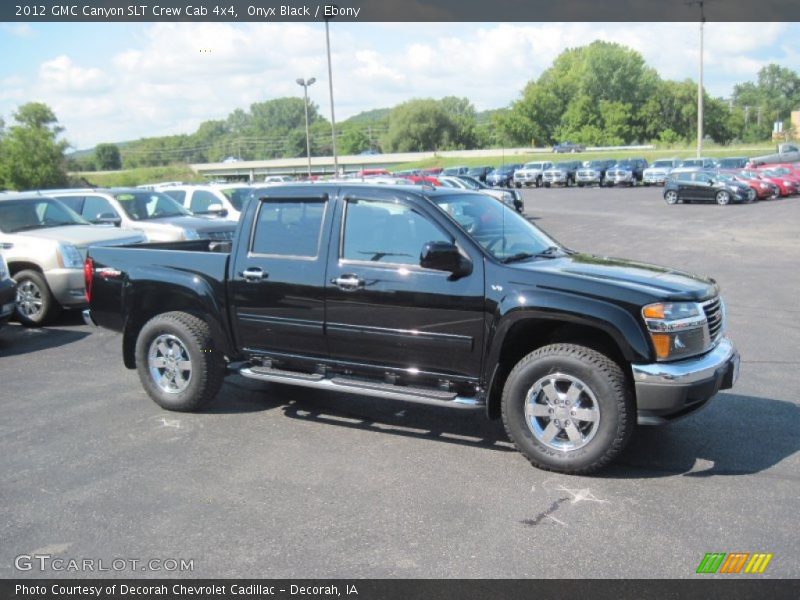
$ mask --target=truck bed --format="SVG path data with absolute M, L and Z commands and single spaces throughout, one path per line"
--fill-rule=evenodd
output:
M 92 292 L 92 316 L 97 324 L 119 331 L 123 331 L 129 316 L 135 310 L 139 315 L 158 312 L 157 303 L 162 294 L 175 295 L 183 290 L 203 300 L 205 307 L 219 320 L 227 322 L 227 295 L 226 276 L 230 254 L 231 243 L 205 240 L 153 243 L 111 247 L 90 247 L 87 256 L 93 263 Z

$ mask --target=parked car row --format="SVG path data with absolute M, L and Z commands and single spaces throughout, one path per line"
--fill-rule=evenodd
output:
M 668 175 L 663 194 L 664 200 L 669 204 L 676 204 L 682 202 L 715 202 L 720 205 L 726 205 L 735 202 L 750 202 L 771 198 L 784 197 L 800 193 L 800 162 L 793 167 L 786 165 L 773 165 L 756 169 L 708 169 L 690 170 L 678 169 Z

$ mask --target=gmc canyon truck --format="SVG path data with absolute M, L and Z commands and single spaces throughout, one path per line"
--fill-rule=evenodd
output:
M 88 322 L 121 332 L 124 366 L 137 370 L 144 389 L 163 409 L 195 411 L 216 396 L 227 372 L 262 381 L 461 409 L 477 409 L 500 419 L 517 447 L 536 467 L 568 473 L 590 473 L 608 464 L 625 447 L 636 425 L 663 424 L 702 408 L 719 390 L 732 387 L 738 375 L 739 355 L 725 336 L 725 309 L 715 281 L 652 265 L 579 253 L 563 246 L 512 209 L 479 192 L 441 188 L 328 183 L 279 186 L 263 191 L 247 204 L 232 241 L 191 241 L 90 249 L 84 266 L 91 309 L 84 314 Z

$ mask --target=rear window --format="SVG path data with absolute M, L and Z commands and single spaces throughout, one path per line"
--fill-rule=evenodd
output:
M 322 224 L 327 203 L 319 199 L 268 199 L 262 200 L 259 208 L 250 250 L 253 254 L 314 258 L 318 256 Z

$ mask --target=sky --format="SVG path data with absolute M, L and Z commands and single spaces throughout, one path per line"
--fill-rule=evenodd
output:
M 64 136 L 75 149 L 92 148 L 96 143 L 125 141 L 144 137 L 193 132 L 204 120 L 224 119 L 232 110 L 270 99 L 303 94 L 295 79 L 315 77 L 317 82 L 309 88 L 309 99 L 319 106 L 321 115 L 330 118 L 324 23 L 0 23 L 0 116 L 8 123 L 16 107 L 31 100 L 49 104 L 65 129 Z M 338 122 L 365 110 L 389 107 L 412 98 L 455 96 L 470 98 L 477 110 L 505 107 L 518 98 L 527 81 L 537 78 L 565 48 L 586 45 L 598 39 L 620 43 L 639 51 L 664 79 L 698 79 L 699 27 L 698 23 L 331 23 L 330 29 L 336 118 Z M 773 62 L 800 72 L 800 23 L 722 23 L 710 22 L 705 27 L 705 87 L 712 96 L 728 97 L 736 83 L 755 80 L 759 68 Z

